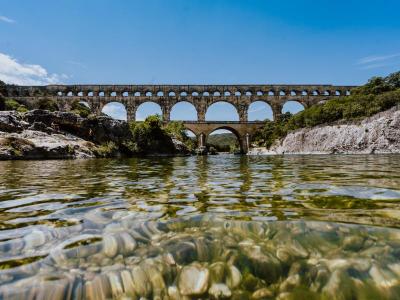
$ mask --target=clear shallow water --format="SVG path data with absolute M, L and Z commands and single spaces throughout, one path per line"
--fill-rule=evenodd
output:
M 111 160 L 0 162 L 0 298 L 92 299 L 115 298 L 179 299 L 183 296 L 194 298 L 275 299 L 298 299 L 304 297 L 348 299 L 400 299 L 400 156 L 313 156 L 267 157 L 211 156 L 175 158 Z

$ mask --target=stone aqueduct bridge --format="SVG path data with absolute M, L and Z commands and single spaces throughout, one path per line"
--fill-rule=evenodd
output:
M 232 131 L 237 136 L 243 152 L 247 152 L 250 145 L 251 137 L 256 129 L 262 127 L 262 122 L 248 122 L 248 109 L 252 102 L 263 101 L 270 105 L 275 119 L 281 115 L 284 103 L 288 101 L 296 101 L 300 103 L 306 108 L 334 97 L 349 95 L 353 86 L 311 85 L 51 85 L 47 86 L 8 86 L 7 91 L 8 96 L 32 105 L 42 98 L 52 98 L 57 102 L 60 110 L 68 111 L 74 101 L 86 101 L 94 114 L 101 114 L 104 105 L 113 102 L 120 102 L 125 106 L 128 120 L 135 120 L 136 111 L 140 105 L 146 102 L 154 102 L 161 106 L 163 121 L 170 122 L 170 113 L 174 105 L 180 102 L 190 102 L 197 110 L 198 122 L 184 122 L 185 126 L 197 136 L 200 146 L 205 145 L 207 136 L 217 129 L 226 129 Z M 205 122 L 206 110 L 213 104 L 220 101 L 231 103 L 236 109 L 239 116 L 239 122 Z

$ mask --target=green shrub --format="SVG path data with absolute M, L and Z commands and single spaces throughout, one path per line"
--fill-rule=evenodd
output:
M 110 141 L 106 143 L 101 145 L 96 146 L 93 150 L 93 151 L 97 157 L 108 158 L 106 157 L 111 157 L 118 151 L 118 147 L 117 146 L 114 142 Z
M 162 122 L 160 116 L 156 115 L 147 117 L 144 122 L 131 122 L 130 126 L 133 138 L 134 146 L 138 153 L 173 153 L 175 148 L 171 137 L 164 128 L 163 130 Z
M 190 138 L 187 134 L 186 128 L 184 126 L 183 122 L 179 121 L 173 121 L 168 123 L 165 127 L 166 133 L 185 144 L 189 151 L 194 151 L 197 147 L 197 143 L 196 139 L 194 139 Z
M 20 112 L 25 112 L 29 110 L 26 107 L 15 100 L 13 99 L 5 99 L 4 102 L 3 107 L 4 105 L 4 110 L 9 111 L 14 110 Z
M 37 105 L 38 109 L 53 111 L 58 111 L 59 109 L 57 103 L 53 99 L 47 98 L 42 98 L 38 101 Z
M 86 118 L 87 117 L 91 114 L 91 112 L 90 108 L 89 108 L 78 100 L 75 100 L 71 105 L 71 112 L 72 112 L 81 116 L 82 117 Z

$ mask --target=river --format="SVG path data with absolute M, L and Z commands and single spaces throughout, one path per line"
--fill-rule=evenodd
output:
M 0 299 L 140 299 L 188 299 L 192 298 L 271 299 L 400 299 L 400 155 L 251 157 L 226 155 L 203 157 L 149 158 L 46 161 L 16 161 L 0 162 Z

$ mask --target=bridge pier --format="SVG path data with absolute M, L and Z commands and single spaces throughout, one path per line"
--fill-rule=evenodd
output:
M 127 116 L 127 120 L 128 122 L 132 122 L 136 121 L 136 115 L 137 107 L 133 105 L 127 104 L 129 105 L 126 105 Z
M 169 122 L 170 120 L 170 116 L 171 108 L 168 106 L 162 106 L 162 120 L 165 122 Z

